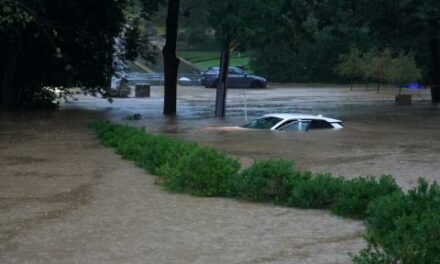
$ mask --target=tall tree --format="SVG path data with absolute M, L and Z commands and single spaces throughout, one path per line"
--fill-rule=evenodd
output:
M 219 84 L 217 95 L 217 100 L 216 115 L 222 117 L 225 113 L 225 106 L 227 90 L 227 70 L 229 63 L 229 54 L 232 49 L 244 50 L 251 46 L 264 45 L 274 40 L 267 37 L 269 32 L 281 28 L 278 32 L 284 32 L 286 39 L 293 40 L 287 35 L 296 33 L 297 18 L 287 12 L 295 10 L 293 7 L 294 3 L 300 4 L 305 2 L 298 0 L 285 0 L 281 1 L 275 0 L 260 0 L 256 1 L 250 0 L 242 0 L 240 1 L 228 0 L 222 1 L 211 1 L 207 9 L 209 16 L 209 21 L 212 27 L 216 29 L 217 34 L 221 41 L 222 56 L 220 69 Z M 277 24 L 273 21 L 281 22 L 274 27 L 267 26 Z M 284 9 L 288 11 L 283 13 L 277 12 Z
M 362 1 L 362 8 L 364 16 L 363 26 L 367 26 L 371 31 L 372 39 L 379 48 L 389 47 L 395 51 L 404 52 L 414 52 L 418 61 L 424 66 L 429 69 L 429 81 L 431 84 L 431 97 L 434 104 L 440 103 L 440 46 L 439 42 L 440 36 L 440 2 L 436 0 L 427 0 L 423 1 L 415 0 L 384 1 L 379 0 Z M 350 1 L 348 0 L 339 0 L 342 1 Z
M 100 92 L 104 93 L 104 87 L 108 87 L 113 70 L 113 60 L 112 55 L 114 51 L 113 40 L 119 33 L 124 22 L 123 10 L 126 1 L 100 0 L 91 2 L 86 0 L 76 1 L 64 1 L 0 0 L 3 13 L 0 17 L 7 17 L 1 21 L 0 34 L 0 67 L 2 86 L 1 107 L 22 107 L 31 106 L 40 101 L 38 97 L 44 97 L 44 86 L 57 86 L 61 87 L 72 86 L 81 87 L 86 91 L 94 93 Z M 18 20 L 11 21 L 8 17 L 11 13 L 20 18 L 22 13 L 31 17 L 31 21 L 24 24 Z
M 336 65 L 335 69 L 336 73 L 342 77 L 350 79 L 351 91 L 353 88 L 353 81 L 358 78 L 362 77 L 363 73 L 363 60 L 361 51 L 356 47 L 352 47 L 348 54 L 341 54 L 339 58 L 339 64 Z
M 126 22 L 124 11 L 127 6 L 127 0 L 69 0 L 63 1 L 41 0 L 0 0 L 0 108 L 19 107 L 30 107 L 46 101 L 46 87 L 80 87 L 85 91 L 93 94 L 100 93 L 105 95 L 112 75 L 115 71 L 113 56 L 115 49 L 115 40 L 119 35 Z M 149 0 L 142 0 L 146 4 L 156 5 L 157 1 Z

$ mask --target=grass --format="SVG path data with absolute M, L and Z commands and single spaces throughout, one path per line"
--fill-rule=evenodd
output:
M 177 55 L 194 64 L 197 68 L 201 70 L 205 70 L 210 67 L 218 67 L 220 62 L 220 51 L 202 51 L 179 51 Z M 230 66 L 244 66 L 246 70 L 250 70 L 249 63 L 250 58 L 248 54 L 240 54 L 236 52 L 232 52 L 230 59 Z

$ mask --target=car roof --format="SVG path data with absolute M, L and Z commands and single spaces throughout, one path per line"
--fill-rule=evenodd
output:
M 284 120 L 297 119 L 315 119 L 324 120 L 331 123 L 342 123 L 342 121 L 340 120 L 335 119 L 322 116 L 323 115 L 311 115 L 296 113 L 276 113 L 272 114 L 267 114 L 262 117 L 273 117 L 280 118 Z

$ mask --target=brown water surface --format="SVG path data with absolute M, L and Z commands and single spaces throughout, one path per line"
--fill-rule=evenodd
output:
M 393 101 L 394 91 L 390 90 L 377 94 L 372 91 L 356 90 L 352 92 L 345 88 L 274 88 L 267 90 L 229 90 L 227 118 L 220 120 L 213 117 L 214 90 L 197 87 L 179 87 L 179 115 L 174 118 L 162 118 L 162 88 L 153 86 L 151 99 L 116 99 L 112 105 L 104 100 L 90 97 L 80 97 L 78 101 L 63 104 L 61 112 L 41 112 L 0 113 L 0 263 L 350 263 L 347 252 L 356 252 L 364 246 L 362 238 L 363 226 L 361 222 L 336 217 L 325 211 L 313 210 L 302 210 L 213 198 L 199 198 L 165 192 L 155 184 L 155 178 L 127 161 L 122 160 L 110 149 L 103 148 L 86 126 L 91 121 L 103 118 L 145 128 L 152 133 L 162 133 L 222 149 L 240 158 L 248 165 L 255 159 L 277 158 L 292 159 L 303 169 L 318 171 L 328 171 L 348 177 L 367 175 L 393 174 L 401 185 L 406 188 L 415 184 L 418 176 L 438 181 L 440 166 L 438 162 L 440 117 L 440 111 L 422 98 L 428 98 L 428 91 L 412 92 L 416 100 L 411 107 L 396 107 Z M 313 131 L 304 133 L 259 131 L 221 131 L 204 129 L 213 126 L 235 126 L 244 123 L 244 97 L 249 119 L 265 113 L 278 112 L 318 113 L 343 120 L 346 128 L 338 131 Z M 133 113 L 140 113 L 143 119 L 136 121 L 122 120 Z

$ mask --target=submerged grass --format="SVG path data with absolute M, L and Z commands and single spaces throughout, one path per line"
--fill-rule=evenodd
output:
M 147 134 L 140 129 L 104 122 L 98 122 L 89 126 L 96 132 L 97 136 L 105 146 L 112 147 L 125 159 L 134 161 L 136 165 L 159 177 L 158 182 L 169 191 L 189 193 L 198 196 L 230 197 L 258 202 L 272 203 L 292 207 L 323 209 L 328 209 L 337 215 L 366 220 L 367 226 L 366 238 L 370 246 L 359 254 L 352 257 L 354 263 L 440 263 L 440 189 L 437 184 L 430 185 L 421 179 L 418 186 L 406 194 L 402 191 L 391 176 L 371 177 L 363 177 L 352 179 L 347 179 L 330 175 L 299 171 L 292 162 L 281 160 L 256 161 L 250 168 L 242 170 L 237 160 L 218 150 L 172 138 Z

